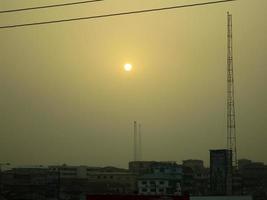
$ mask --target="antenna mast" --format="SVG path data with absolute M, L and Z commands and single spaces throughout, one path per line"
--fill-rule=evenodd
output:
M 228 37 L 227 52 L 227 149 L 231 151 L 232 153 L 232 165 L 233 167 L 237 167 L 238 163 L 237 164 L 237 159 L 236 138 L 236 133 L 235 112 L 234 91 L 234 80 L 233 59 L 233 47 L 232 26 L 232 16 L 228 11 L 227 15 L 228 23 L 228 30 L 227 39 Z
M 137 123 L 138 122 L 134 121 L 134 161 L 137 161 L 137 153 L 138 155 L 137 150 Z
M 142 161 L 142 143 L 141 128 L 141 124 L 139 124 L 139 128 L 138 133 L 139 141 L 138 145 L 139 145 L 138 151 L 139 149 L 139 161 Z

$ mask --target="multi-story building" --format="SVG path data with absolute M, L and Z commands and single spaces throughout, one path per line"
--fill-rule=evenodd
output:
M 254 199 L 266 199 L 267 197 L 267 165 L 264 165 L 264 163 L 258 162 L 247 161 L 246 163 L 239 166 L 239 172 L 242 178 L 242 190 L 243 194 L 247 194 L 255 196 L 254 197 Z
M 136 183 L 137 179 L 137 175 L 128 171 L 128 170 L 111 167 L 105 167 L 107 168 L 103 168 L 96 170 L 88 169 L 87 172 L 87 178 L 89 182 L 102 183 L 106 184 L 106 193 L 119 194 L 133 194 L 137 192 L 137 187 Z
M 61 179 L 68 178 L 73 178 L 86 179 L 87 177 L 87 166 L 72 166 L 64 164 L 63 165 L 51 166 L 49 166 L 49 168 L 50 170 L 58 173 Z
M 252 161 L 248 159 L 239 159 L 238 161 L 238 165 L 239 169 L 241 169 L 245 166 L 252 163 Z
M 210 175 L 211 193 L 214 195 L 231 195 L 232 193 L 232 154 L 230 150 L 225 149 L 222 149 L 218 150 L 210 150 Z
M 58 188 L 57 186 L 58 184 L 57 174 L 51 171 L 46 167 L 32 167 L 14 168 L 10 170 L 3 172 L 2 177 L 2 192 L 4 196 L 8 199 L 17 200 L 17 199 L 21 200 L 25 199 L 26 200 L 30 200 L 55 198 L 57 196 Z
M 198 172 L 201 173 L 204 169 L 204 161 L 195 159 L 190 159 L 188 160 L 183 160 L 183 166 L 186 166 L 191 168 L 191 170 L 192 168 L 194 172 Z
M 170 175 L 162 174 L 149 174 L 147 175 L 143 175 L 138 181 L 138 194 L 143 195 L 181 195 L 182 191 L 181 190 L 181 180 L 174 177 Z
M 182 166 L 178 165 L 174 162 L 152 162 L 148 165 L 147 161 L 145 164 L 148 166 L 146 170 L 141 170 L 138 180 L 138 185 L 137 183 L 138 190 L 138 194 L 143 195 L 181 195 L 181 185 L 183 174 Z M 141 162 L 138 162 L 139 166 L 140 166 Z M 144 174 L 145 171 L 150 172 Z
M 232 182 L 232 194 L 235 195 L 241 195 L 243 194 L 242 189 L 242 177 L 239 170 L 237 169 L 233 169 Z
M 60 181 L 60 189 L 61 197 L 65 196 L 69 196 L 75 194 L 83 195 L 84 194 L 132 194 L 137 193 L 136 178 L 136 174 L 130 172 L 126 169 L 124 169 L 113 167 L 98 167 L 78 166 L 74 166 L 62 165 L 60 166 L 50 166 L 50 169 L 58 173 Z
M 182 189 L 182 193 L 184 194 L 187 193 L 185 194 L 190 194 L 190 195 L 194 194 L 195 183 L 194 180 L 194 173 L 192 169 L 192 168 L 185 166 L 183 166 L 183 171 L 182 186 L 181 184 Z
M 79 198 L 88 194 L 137 194 L 137 178 L 136 174 L 131 173 L 127 170 L 113 167 L 97 167 L 77 166 L 59 165 L 61 166 L 39 167 L 28 167 L 16 168 L 3 172 L 1 179 L 3 191 L 11 200 L 22 199 L 28 200 L 35 199 L 48 199 L 49 196 L 56 198 L 66 199 Z
M 133 162 L 129 162 L 129 171 L 131 172 L 139 175 L 152 173 L 152 169 L 154 165 L 155 166 L 158 162 L 154 161 L 131 161 Z
M 187 172 L 183 174 L 185 177 L 184 182 L 185 190 L 187 187 L 187 191 L 192 195 L 207 195 L 209 192 L 209 169 L 205 168 L 204 166 L 204 162 L 201 160 L 195 160 L 189 159 L 191 160 L 184 160 L 183 162 L 184 172 Z M 193 171 L 192 180 L 188 179 L 190 170 L 187 168 L 189 168 Z M 191 188 L 190 186 L 191 183 Z

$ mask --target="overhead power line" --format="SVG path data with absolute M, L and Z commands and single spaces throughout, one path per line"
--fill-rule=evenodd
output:
M 201 6 L 205 6 L 213 4 L 217 4 L 236 1 L 238 0 L 219 0 L 221 1 L 203 2 L 204 3 L 189 4 L 181 5 L 166 7 L 157 8 L 140 10 L 124 12 L 99 15 L 83 17 L 66 19 L 56 20 L 47 21 L 39 22 L 28 23 L 18 24 L 12 25 L 0 26 L 0 29 L 4 29 L 20 27 L 33 26 L 49 24 L 61 23 L 66 22 L 76 21 L 85 20 L 91 20 L 101 18 L 105 18 L 117 16 L 128 15 L 138 14 L 142 13 L 155 12 L 167 10 L 183 8 Z
M 101 1 L 105 1 L 103 0 L 86 0 L 88 1 L 83 1 L 67 3 L 59 4 L 47 5 L 34 7 L 22 8 L 17 9 L 3 10 L 1 11 L 0 9 L 0 14 L 7 13 L 17 12 L 26 11 L 35 10 L 51 8 L 60 7 L 76 5 L 80 4 L 93 3 Z

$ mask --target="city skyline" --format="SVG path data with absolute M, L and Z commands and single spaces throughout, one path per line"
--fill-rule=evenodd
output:
M 101 20 L 18 28 L 7 30 L 0 30 L 0 75 L 1 93 L 0 108 L 1 112 L 0 129 L 0 162 L 9 162 L 16 165 L 31 164 L 78 164 L 103 166 L 108 165 L 124 167 L 133 159 L 133 120 L 142 123 L 142 150 L 143 160 L 173 160 L 180 163 L 186 159 L 202 159 L 207 166 L 209 162 L 208 150 L 226 148 L 226 127 L 227 11 L 233 15 L 234 62 L 237 118 L 237 150 L 238 158 L 246 158 L 267 163 L 265 152 L 267 110 L 266 77 L 267 27 L 265 25 L 267 1 L 238 1 L 217 5 L 111 18 Z M 80 16 L 91 15 L 164 6 L 181 5 L 190 1 L 131 1 L 113 0 L 87 5 L 59 9 L 12 14 L 1 14 L 0 25 L 4 25 L 38 20 Z M 0 2 L 0 9 L 26 7 L 25 2 L 9 2 Z M 128 73 L 123 69 L 126 63 L 132 64 L 132 71 Z M 26 6 L 36 6 L 35 1 L 28 1 Z

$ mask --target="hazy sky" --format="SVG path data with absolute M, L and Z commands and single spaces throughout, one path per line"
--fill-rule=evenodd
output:
M 233 14 L 234 34 L 234 55 L 237 125 L 237 139 L 238 157 L 267 162 L 267 122 L 267 23 L 267 0 L 240 0 L 233 3 L 190 8 L 136 15 L 50 25 L 0 30 L 0 162 L 10 162 L 14 164 L 60 164 L 113 165 L 125 167 L 133 157 L 133 147 L 132 143 L 133 133 L 132 126 L 134 119 L 142 123 L 143 145 L 143 159 L 148 160 L 174 160 L 180 163 L 184 159 L 195 158 L 202 159 L 207 163 L 209 159 L 209 149 L 226 148 L 226 54 L 227 10 Z M 200 0 L 107 0 L 105 2 L 76 6 L 19 13 L 0 14 L 0 25 L 95 15 L 116 12 L 201 2 Z M 73 1 L 53 0 L 0 1 L 0 10 Z M 123 71 L 123 65 L 127 62 L 133 63 L 134 69 L 130 74 Z

